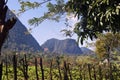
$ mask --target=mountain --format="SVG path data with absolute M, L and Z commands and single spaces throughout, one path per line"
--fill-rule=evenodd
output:
M 13 28 L 10 30 L 8 37 L 4 45 L 3 50 L 5 49 L 14 50 L 21 51 L 19 50 L 29 51 L 33 51 L 38 52 L 36 51 L 40 51 L 43 49 L 41 47 L 35 39 L 31 34 L 26 34 L 27 32 L 27 28 L 22 24 L 18 18 L 17 17 L 17 21 Z M 11 17 L 12 16 L 16 16 L 9 10 L 8 9 L 7 15 L 7 19 Z
M 80 47 L 84 55 L 85 54 L 95 54 L 95 52 L 85 47 Z
M 47 40 L 41 47 L 45 50 L 43 51 L 48 51 L 54 53 L 59 53 L 64 54 L 62 53 L 71 54 L 82 54 L 82 51 L 81 50 L 74 39 L 68 39 L 62 40 L 54 39 L 55 38 Z

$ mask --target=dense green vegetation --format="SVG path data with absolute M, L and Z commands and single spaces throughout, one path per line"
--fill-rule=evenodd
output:
M 109 58 L 107 57 L 111 58 L 116 56 L 113 56 L 119 54 L 119 49 L 120 45 L 119 47 L 120 43 L 120 34 L 118 33 L 112 34 L 114 33 L 105 33 L 107 34 L 103 34 L 99 35 L 99 36 L 96 42 L 95 41 L 96 51 L 95 49 L 96 54 L 100 57 L 98 58 L 104 58 L 102 59 L 107 58 Z
M 4 57 L 3 60 L 4 63 L 3 68 L 3 73 L 2 80 L 8 80 L 6 79 L 16 80 L 15 77 L 16 75 L 17 80 L 24 80 L 22 79 L 29 80 L 34 80 L 32 79 L 41 80 L 77 80 L 93 80 L 91 79 L 98 80 L 107 80 L 105 79 L 114 80 L 118 80 L 120 79 L 119 75 L 120 75 L 119 69 L 120 70 L 118 62 L 119 62 L 119 58 L 115 64 L 115 62 L 111 62 L 110 67 L 106 61 L 102 61 L 98 60 L 96 56 L 94 55 L 82 55 L 76 56 L 64 55 L 60 55 L 53 53 L 55 54 L 44 54 L 40 53 L 36 54 L 21 54 L 13 55 L 13 52 L 12 55 L 6 55 L 4 60 Z M 14 71 L 17 70 L 16 72 Z M 43 69 L 43 73 L 42 71 Z M 43 75 L 43 79 L 42 77 Z

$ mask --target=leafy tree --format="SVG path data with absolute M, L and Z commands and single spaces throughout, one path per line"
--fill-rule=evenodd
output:
M 112 52 L 113 54 L 116 50 L 116 49 L 120 47 L 119 44 L 120 46 L 120 33 L 114 33 L 116 34 L 111 33 L 107 33 L 105 34 L 101 34 L 98 38 L 98 39 L 95 44 L 96 48 L 96 51 L 95 51 L 97 55 L 98 55 L 100 59 L 105 58 L 111 58 Z
M 31 19 L 28 21 L 30 25 L 34 25 L 37 26 L 42 22 L 47 19 L 52 20 L 54 20 L 58 22 L 60 18 L 61 14 L 62 16 L 65 11 L 63 8 L 65 6 L 64 1 L 64 0 L 41 0 L 41 2 L 37 2 L 27 1 L 19 0 L 20 6 L 21 4 L 21 9 L 19 10 L 20 12 L 18 13 L 22 13 L 31 9 L 34 9 L 39 7 L 44 4 L 46 4 L 47 9 L 48 7 L 48 12 L 45 12 L 43 16 L 39 17 L 35 17 L 32 19 Z M 52 1 L 54 1 L 55 4 L 52 4 Z
M 26 9 L 28 10 L 32 8 L 40 7 L 41 4 L 44 3 L 48 2 L 47 6 L 48 10 L 42 17 L 30 19 L 29 22 L 32 25 L 38 25 L 43 21 L 47 19 L 59 21 L 60 17 L 65 14 L 67 13 L 69 14 L 71 13 L 74 14 L 78 19 L 80 21 L 75 24 L 74 32 L 78 35 L 78 41 L 80 40 L 82 44 L 84 40 L 84 39 L 89 38 L 92 40 L 94 39 L 92 38 L 97 38 L 98 36 L 98 34 L 105 32 L 110 32 L 108 31 L 115 33 L 120 31 L 120 1 L 118 0 L 70 0 L 66 2 L 65 0 L 42 0 L 44 1 L 40 3 L 36 2 L 31 3 L 30 1 L 25 1 L 19 0 L 21 5 L 21 11 L 25 11 Z M 52 1 L 57 1 L 54 3 L 50 2 Z
M 77 23 L 74 30 L 75 32 L 79 37 L 80 40 L 81 38 L 81 43 L 85 38 L 89 37 L 92 41 L 92 39 L 97 37 L 97 34 L 102 33 L 105 31 L 110 31 L 116 33 L 114 32 L 119 32 L 120 30 L 120 2 L 119 0 L 72 0 L 68 1 L 67 5 L 67 9 L 69 12 L 73 12 L 78 18 L 79 20 L 80 18 L 80 22 Z

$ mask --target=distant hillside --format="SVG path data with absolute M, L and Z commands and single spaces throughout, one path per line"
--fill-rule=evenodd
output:
M 21 51 L 19 50 L 32 51 L 38 51 L 42 50 L 42 49 L 38 43 L 31 34 L 25 34 L 27 31 L 26 27 L 21 23 L 19 19 L 17 19 L 17 23 L 15 25 L 10 31 L 8 38 L 6 41 L 6 43 L 5 43 L 3 48 L 6 49 L 12 50 L 16 50 Z M 7 18 L 8 18 L 12 16 L 16 16 L 9 10 L 8 9 Z
M 42 46 L 42 48 L 46 51 L 52 52 L 55 53 L 60 53 L 63 54 L 61 53 L 72 54 L 82 54 L 82 52 L 78 45 L 77 45 L 75 40 L 71 39 L 60 40 L 56 39 L 52 38 L 54 39 L 50 39 L 45 42 Z
M 95 54 L 95 52 L 85 47 L 80 47 L 84 55 L 85 54 Z

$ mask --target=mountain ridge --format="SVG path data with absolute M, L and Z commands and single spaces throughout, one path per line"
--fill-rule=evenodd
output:
M 37 52 L 38 50 L 38 52 L 42 50 L 41 46 L 39 44 L 34 37 L 30 34 L 25 34 L 27 31 L 27 29 L 15 15 L 16 14 L 12 13 L 9 9 L 7 12 L 7 19 L 9 19 L 11 17 L 16 17 L 17 19 L 17 21 L 13 28 L 9 31 L 9 33 L 8 37 L 3 46 L 3 50 L 7 49 L 12 50 L 19 51 L 23 50 L 27 52 L 30 51 Z
M 27 30 L 27 28 L 22 24 L 18 18 L 17 19 L 17 21 L 13 28 L 10 30 L 9 35 L 9 36 L 6 41 L 3 47 L 3 50 L 7 49 L 12 50 L 19 51 L 23 50 L 27 52 L 30 51 L 31 53 L 31 51 L 35 52 L 39 51 L 37 52 L 45 50 L 45 48 L 46 48 L 46 52 L 47 51 L 49 50 L 51 52 L 56 53 L 60 53 L 65 54 L 63 53 L 70 54 L 83 54 L 83 50 L 78 46 L 76 40 L 70 38 L 62 40 L 56 39 L 57 38 L 52 38 L 48 40 L 41 45 L 41 47 L 34 37 L 30 34 L 26 34 Z M 7 15 L 7 19 L 8 19 L 13 16 L 17 17 L 16 16 L 9 10 L 8 9 Z M 48 49 L 45 47 L 47 47 L 50 48 Z M 47 46 L 45 45 L 47 44 Z
M 80 48 L 78 46 L 75 40 L 73 39 L 57 40 L 59 39 L 57 39 L 53 38 L 48 40 L 40 46 L 44 49 L 48 48 L 48 51 L 55 53 L 59 53 L 64 54 L 62 53 L 71 54 L 82 54 L 82 52 Z
M 84 47 L 79 47 L 79 45 L 77 43 L 75 39 L 68 38 L 66 39 L 61 40 L 54 38 L 53 38 L 46 40 L 41 46 L 44 50 L 44 52 L 49 52 L 50 54 L 50 52 L 54 53 L 69 54 L 74 54 L 72 55 L 76 54 L 80 54 L 81 56 L 81 54 L 84 55 L 94 54 L 94 50 L 93 52 L 91 49 Z

